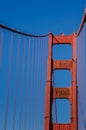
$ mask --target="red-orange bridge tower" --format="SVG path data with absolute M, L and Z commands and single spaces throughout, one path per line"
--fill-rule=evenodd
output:
M 76 72 L 76 34 L 74 34 L 66 36 L 63 34 L 60 36 L 53 36 L 51 33 L 49 40 L 49 53 L 48 58 L 47 71 L 47 75 L 46 92 L 46 96 L 45 113 L 45 129 L 43 130 L 78 130 L 78 112 L 77 107 L 78 109 L 77 96 L 77 89 Z M 71 119 L 70 123 L 64 124 L 52 123 L 52 101 L 58 98 L 59 99 L 68 99 L 70 100 L 71 112 Z M 53 86 L 52 83 L 52 72 L 57 69 L 65 69 L 71 71 L 72 76 L 72 80 L 71 87 L 67 88 L 58 88 L 58 86 Z M 67 60 L 54 60 L 52 57 L 52 49 L 55 44 L 71 44 L 72 48 L 72 55 L 73 53 L 72 58 L 73 59 Z

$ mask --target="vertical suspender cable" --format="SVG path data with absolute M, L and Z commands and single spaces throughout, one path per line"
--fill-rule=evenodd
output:
M 8 77 L 8 86 L 7 90 L 6 103 L 6 111 L 5 116 L 4 129 L 5 130 L 7 129 L 7 125 L 8 117 L 8 109 L 9 101 L 10 87 L 10 79 L 11 75 L 12 63 L 12 53 L 13 39 L 13 32 L 11 35 L 10 49 L 10 57 L 9 64 Z
M 46 78 L 45 73 L 46 75 L 47 62 L 47 54 L 48 48 L 47 49 L 48 45 L 47 41 L 48 43 L 47 38 L 49 37 L 43 39 L 43 47 L 42 56 L 43 56 L 42 69 L 44 70 L 42 75 L 42 79 L 43 83 L 42 81 L 43 85 L 42 88 L 43 86 L 43 103 L 44 105 L 45 97 L 45 90 L 46 82 Z M 43 108 L 44 110 L 44 106 L 43 104 Z M 44 111 L 43 109 L 43 113 L 44 115 Z M 52 114 L 51 113 L 51 115 L 52 115 Z
M 38 88 L 39 76 L 39 39 L 37 37 L 36 42 L 37 47 L 36 52 L 37 52 L 36 55 L 36 67 L 37 65 L 36 74 L 35 80 L 36 82 L 35 86 L 36 84 L 36 102 L 37 100 L 36 105 L 37 107 L 39 103 L 39 88 L 38 90 L 39 86 Z M 36 125 L 37 123 L 37 128 L 38 126 L 39 122 L 37 119 Z M 38 108 L 39 108 L 39 107 L 38 106 Z M 37 110 L 37 112 L 38 112 L 38 111 Z M 38 128 L 38 129 L 39 129 L 40 128 Z
M 2 52 L 3 40 L 3 35 L 4 31 L 5 30 L 1 29 L 0 42 L 0 68 L 1 70 L 1 66 L 2 56 Z
M 24 130 L 26 130 L 27 122 L 27 116 L 29 107 L 28 106 L 28 101 L 29 103 L 28 98 L 28 96 L 29 92 L 28 94 L 29 89 L 28 86 L 29 88 L 28 83 L 29 78 L 30 74 L 29 76 L 30 66 L 30 40 L 29 38 L 28 49 L 28 57 L 27 61 L 28 59 L 27 66 L 27 71 L 26 84 L 26 101 L 25 112 L 24 125 Z M 28 121 L 28 123 L 29 123 L 29 122 Z
M 37 37 L 36 42 L 36 47 L 37 45 L 36 54 L 36 63 L 35 63 L 37 68 L 35 70 L 35 83 L 36 89 L 35 90 L 36 96 L 35 94 L 36 98 L 36 106 L 38 106 L 39 102 L 38 88 L 38 79 L 39 71 L 38 70 L 39 66 L 38 68 L 39 62 L 38 64 L 39 60 L 39 53 L 38 52 L 39 48 L 38 50 L 39 45 L 38 41 L 39 39 Z M 38 122 L 39 124 L 38 120 L 36 120 L 36 125 L 38 129 Z M 38 110 L 37 111 L 38 113 Z
M 38 89 L 37 87 L 38 100 L 38 105 L 37 103 L 38 107 L 38 109 L 40 108 L 39 107 L 40 99 L 39 101 L 40 95 L 40 87 L 39 89 L 40 83 L 40 37 L 38 40 L 38 58 L 37 56 L 38 64 L 38 71 L 37 80 L 38 81 L 37 84 Z M 38 117 L 38 129 L 40 129 L 40 126 L 39 128 L 40 125 L 39 119 L 40 121 L 40 119 Z M 38 112 L 40 111 L 38 110 Z M 39 116 L 39 112 L 38 114 Z
M 33 40 L 32 43 L 33 44 L 32 51 L 32 82 L 31 85 L 32 83 L 31 87 L 32 95 L 31 98 L 32 96 L 32 102 L 33 105 L 34 98 L 33 90 L 34 88 L 34 49 L 35 51 L 34 44 L 34 38 L 31 40 Z M 34 115 L 34 106 L 32 105 L 32 130 L 34 130 L 34 117 L 33 119 Z
M 38 61 L 38 97 L 41 97 L 40 96 L 40 60 L 41 62 L 40 57 L 40 43 L 41 45 L 40 40 L 39 38 L 38 45 L 38 56 L 39 54 Z M 40 119 L 38 119 L 38 127 L 40 130 Z M 39 109 L 39 105 L 38 103 L 38 107 Z M 38 98 L 38 99 L 39 99 L 40 98 Z
M 44 44 L 45 45 L 46 44 L 44 40 L 45 40 L 45 38 L 41 38 L 41 59 L 40 57 L 41 61 L 41 84 L 40 85 L 41 93 L 42 97 L 41 95 L 41 100 L 42 104 L 44 104 L 44 92 L 45 94 L 44 85 L 45 85 L 44 83 L 45 79 L 44 81 L 45 77 L 44 79 L 45 68 L 45 64 L 44 66 L 45 62 L 45 58 L 46 52 Z M 43 121 L 42 117 L 44 105 L 41 105 L 43 106 L 40 106 L 41 120 L 42 121 Z M 40 129 L 42 128 L 41 126 Z M 41 110 L 42 110 L 42 111 L 41 112 Z
M 41 88 L 40 90 L 41 84 L 41 59 L 42 61 L 41 56 L 41 50 L 42 52 L 41 47 L 41 39 L 39 39 L 39 95 L 40 97 L 40 92 Z
M 22 124 L 22 111 L 23 107 L 22 109 L 23 105 L 24 89 L 24 73 L 25 63 L 25 59 L 26 45 L 26 40 L 24 36 L 24 48 L 23 59 L 22 72 L 22 84 L 21 93 L 20 106 L 20 113 L 19 126 L 19 130 L 21 130 Z
M 40 102 L 43 103 L 45 102 L 43 102 L 44 100 L 43 101 L 44 94 L 43 96 L 44 92 L 43 94 L 44 90 L 43 84 L 44 86 L 43 82 L 44 84 L 44 76 L 43 78 L 44 74 L 44 65 L 45 63 L 44 58 L 46 53 L 44 49 L 45 49 L 44 46 L 44 38 L 41 38 L 40 41 L 40 63 L 39 61 L 40 65 L 40 81 L 39 85 L 40 89 L 39 87 L 40 92 L 40 96 L 41 98 Z M 40 114 L 41 116 L 42 114 L 43 111 L 41 110 L 43 110 L 41 105 L 39 106 Z M 41 121 L 39 123 L 42 121 L 42 115 L 41 117 Z M 38 129 L 41 129 L 41 126 L 39 124 L 40 128 Z
M 43 62 L 43 53 L 44 52 L 43 48 L 44 50 L 43 46 L 44 48 L 43 43 L 43 39 L 41 39 L 41 85 L 40 83 L 41 95 L 43 92 L 43 75 L 44 71 Z M 43 95 L 42 96 L 43 98 Z
M 33 130 L 33 117 L 34 117 L 33 112 L 33 108 L 32 104 L 33 100 L 32 98 L 33 90 L 33 67 L 34 61 L 33 63 L 34 57 L 34 42 L 32 37 L 32 39 L 31 42 L 32 40 L 31 46 L 32 44 L 31 49 L 32 47 L 31 52 L 31 56 L 32 54 L 31 58 L 31 62 L 30 75 L 30 107 L 29 105 L 30 109 L 30 122 L 29 127 L 31 127 L 32 129 Z M 31 123 L 32 123 L 32 124 L 31 125 Z
M 45 101 L 43 100 L 44 96 L 44 92 L 43 94 L 44 90 L 44 73 L 45 69 L 44 71 L 45 67 L 44 69 L 45 60 L 46 59 L 44 59 L 46 54 L 45 50 L 44 46 L 45 48 L 44 43 L 45 45 L 44 40 L 43 38 L 42 43 L 42 63 L 41 68 L 43 73 L 42 74 L 42 79 L 41 77 L 42 81 L 41 79 L 42 85 L 42 89 L 41 87 L 43 95 L 42 96 L 42 100 Z
M 13 121 L 12 130 L 16 129 L 15 128 L 15 124 L 16 114 L 16 105 L 18 93 L 18 76 L 19 64 L 20 50 L 20 36 L 18 36 L 18 45 L 17 58 L 16 71 L 16 85 L 15 89 L 14 102 L 14 108 L 13 117 Z
M 31 65 L 32 61 L 32 48 L 31 37 L 29 40 L 30 47 L 30 51 L 29 55 L 30 53 L 29 66 L 29 84 L 28 82 L 29 86 L 28 84 L 29 89 L 28 94 L 29 92 L 28 97 L 29 95 L 28 101 L 29 99 L 28 106 L 28 110 L 29 108 L 28 115 L 28 130 L 32 129 L 30 128 L 31 126 L 31 101 L 32 103 L 31 96 L 32 92 L 31 91 L 31 86 L 32 74 L 31 76 L 32 72 L 32 63 Z
M 43 75 L 44 71 L 43 64 L 43 48 L 44 50 L 43 45 L 43 38 L 41 38 L 41 42 L 40 46 L 41 54 L 40 58 L 41 62 L 40 60 L 41 65 L 40 63 L 41 69 L 41 78 L 40 82 L 41 94 L 43 96 L 42 94 L 43 90 L 42 92 L 43 88 Z
M 43 45 L 42 41 L 43 42 L 41 37 L 40 42 L 40 82 L 39 86 L 40 94 L 40 100 L 41 98 L 40 103 L 44 101 L 42 101 L 43 93 L 42 89 L 43 91 L 43 85 L 42 87 L 43 82 L 42 79 L 42 75 L 44 70 L 43 70 L 42 66 L 43 56 L 42 58 L 43 53 L 41 52 L 43 52 L 42 43 Z M 42 119 L 41 120 L 40 117 L 43 118 L 41 116 L 42 110 L 41 112 L 42 108 L 42 105 L 39 105 L 39 110 L 40 114 L 39 118 L 40 120 L 39 121 L 40 124 Z M 40 126 L 39 124 L 40 128 L 38 129 L 41 129 L 41 124 Z
M 33 115 L 35 115 L 35 109 L 37 109 L 37 103 L 36 98 L 37 94 L 36 87 L 36 70 L 37 66 L 36 61 L 37 54 L 36 50 L 36 46 L 37 42 L 36 44 L 36 39 L 34 39 L 34 44 L 35 42 L 34 47 L 34 51 L 33 49 L 34 53 L 34 57 L 33 62 L 34 60 L 33 67 L 33 86 L 34 90 L 33 94 L 34 100 L 34 108 L 33 112 L 34 110 Z M 33 118 L 33 129 L 35 129 L 35 126 L 36 122 L 35 118 Z

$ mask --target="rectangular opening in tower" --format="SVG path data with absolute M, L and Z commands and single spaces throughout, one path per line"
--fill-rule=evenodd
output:
M 70 101 L 67 99 L 55 99 L 57 100 L 53 100 L 52 111 L 52 123 L 65 124 L 71 123 L 70 122 L 71 114 L 71 110 Z
M 56 60 L 68 60 L 72 58 L 72 46 L 69 44 L 57 44 L 53 45 L 53 59 Z
M 51 84 L 55 87 L 60 88 L 65 88 L 66 86 L 66 88 L 71 86 L 71 79 L 72 81 L 71 72 L 68 70 L 63 70 L 65 69 L 61 70 L 57 70 L 53 71 L 53 78 L 52 76 L 53 80 L 52 78 L 53 83 L 52 81 L 53 84 Z

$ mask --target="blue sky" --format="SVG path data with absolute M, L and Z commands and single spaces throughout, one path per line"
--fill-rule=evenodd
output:
M 84 10 L 84 9 L 86 5 L 86 1 L 84 0 L 14 0 L 16 1 L 8 0 L 1 0 L 0 3 L 0 23 L 2 23 L 9 26 L 14 28 L 19 29 L 28 33 L 38 34 L 42 34 L 47 33 L 51 31 L 55 34 L 59 34 L 62 32 L 66 33 L 64 34 L 69 34 L 73 32 L 73 31 L 77 31 L 79 27 Z
M 64 32 L 65 35 L 73 33 L 73 32 L 78 30 L 84 11 L 84 9 L 86 5 L 86 1 L 84 0 L 42 0 L 44 1 L 38 0 L 14 0 L 16 1 L 8 0 L 1 0 L 0 3 L 0 23 L 24 32 L 37 35 L 45 34 L 51 32 L 56 35 L 58 35 L 63 32 Z M 8 41 L 4 41 L 5 43 L 3 47 L 3 54 L 5 54 L 3 60 L 7 67 L 9 66 L 7 65 L 9 61 L 7 59 L 6 56 L 9 58 L 9 54 L 7 51 L 9 51 L 9 33 L 8 36 Z M 13 73 L 17 73 L 15 72 L 16 66 L 15 67 L 16 62 L 16 54 L 17 56 L 16 49 L 17 45 L 16 42 L 18 39 L 16 40 L 15 38 L 14 43 L 14 50 L 13 54 L 15 61 L 13 61 L 13 68 L 15 68 L 13 72 Z M 64 79 L 64 85 L 65 85 L 69 75 L 70 78 L 70 73 L 65 75 L 65 73 L 64 72 L 61 76 L 60 72 L 57 72 L 56 76 L 59 75 L 59 77 Z M 44 55 L 44 51 L 40 46 L 41 50 L 42 51 L 37 51 L 38 55 L 39 55 L 47 57 L 47 51 Z M 7 86 L 7 79 L 4 78 L 4 74 L 6 72 L 8 74 L 6 70 L 8 68 L 5 68 L 5 70 L 3 66 L 4 73 L 2 72 L 3 76 L 3 81 L 6 80 L 5 85 L 6 88 Z M 4 91 L 3 86 L 1 88 L 1 97 L 4 97 L 4 101 L 5 99 L 6 93 L 6 89 L 5 87 L 5 92 L 3 95 L 2 91 Z M 40 110 L 40 112 L 43 119 L 43 113 L 41 113 L 41 106 L 44 112 L 44 106 L 41 101 L 40 109 L 37 109 L 38 112 Z M 24 50 L 22 50 L 24 48 L 24 44 L 21 45 L 21 57 L 20 62 L 22 62 L 22 55 Z M 37 76 L 38 76 L 38 71 L 42 72 L 41 71 L 43 66 L 43 62 L 42 65 L 39 70 L 39 68 L 38 67 L 36 71 Z M 39 76 L 40 77 L 40 84 L 37 80 L 37 86 L 39 83 L 38 89 L 41 85 L 42 77 Z M 67 59 L 70 59 L 70 57 L 72 57 L 70 53 L 71 52 L 71 48 L 69 46 L 69 58 L 67 57 Z M 57 48 L 55 52 L 55 56 L 57 51 L 61 53 L 61 49 L 63 48 Z M 39 93 L 40 97 L 45 95 L 41 95 L 42 93 L 42 89 L 39 89 Z M 5 108 L 3 104 L 3 101 L 1 101 L 2 106 L 1 113 Z M 15 81 L 11 81 L 11 86 L 14 86 L 15 88 Z M 58 84 L 63 83 L 62 80 L 58 79 L 60 80 L 55 83 Z M 71 77 L 69 80 L 68 86 L 71 85 Z M 66 54 L 65 52 L 65 47 L 63 50 L 66 55 L 67 56 L 68 56 L 68 49 Z M 13 107 L 11 106 L 12 108 L 9 109 L 11 114 L 12 111 L 13 113 Z M 20 63 L 20 71 L 22 68 L 22 63 Z M 19 81 L 21 87 L 21 80 L 22 80 L 20 75 L 20 79 Z M 39 120 L 41 119 L 38 119 L 37 122 L 38 123 L 37 127 L 39 127 Z M 64 104 L 63 102 L 63 106 L 60 106 L 59 109 L 63 108 Z M 34 77 L 31 77 L 32 80 L 35 80 Z M 11 92 L 13 92 L 13 88 L 11 88 Z M 34 119 L 35 121 L 37 116 L 37 114 Z M 9 117 L 9 122 L 12 117 L 10 119 L 10 114 Z M 65 120 L 65 116 L 64 115 L 63 120 Z M 23 43 L 23 39 L 21 38 L 22 43 Z M 46 79 L 43 80 L 45 80 L 43 86 L 44 86 Z M 8 129 L 10 130 L 11 128 L 9 129 L 10 126 L 8 126 Z M 34 108 L 34 113 L 36 113 Z M 6 52 L 7 52 L 8 55 L 6 55 Z M 22 75 L 22 72 L 19 74 Z M 15 74 L 11 75 L 14 76 L 15 76 Z M 30 120 L 31 123 L 33 123 L 31 121 L 33 120 Z M 37 43 L 37 47 L 39 46 Z M 32 69 L 30 73 L 33 71 Z M 44 74 L 47 72 L 43 72 Z M 34 96 L 34 92 L 35 92 L 34 90 L 33 94 Z M 12 99 L 10 98 L 10 100 L 14 100 Z M 65 113 L 66 115 L 67 117 L 67 113 Z M 4 121 L 4 117 L 3 115 L 3 119 Z M 31 124 L 32 128 L 33 124 Z M 2 121 L 1 117 L 0 120 Z M 12 122 L 8 124 L 10 124 L 13 122 L 11 121 Z M 15 36 L 16 38 L 18 37 L 16 36 Z M 58 56 L 57 54 L 56 58 Z M 35 77 L 37 78 L 39 79 L 38 77 Z M 35 100 L 38 101 L 38 99 Z M 38 102 L 37 102 L 38 104 L 40 103 Z M 0 122 L 1 124 L 3 123 L 1 122 Z M 34 128 L 30 129 L 33 130 L 33 129 Z M 41 128 L 37 129 L 39 130 Z M 28 49 L 28 44 L 27 47 Z M 31 54 L 32 56 L 32 51 Z M 63 56 L 64 58 L 64 53 Z M 33 62 L 32 60 L 31 63 Z M 17 126 L 17 121 L 16 124 Z M 47 46 L 46 49 L 47 50 Z

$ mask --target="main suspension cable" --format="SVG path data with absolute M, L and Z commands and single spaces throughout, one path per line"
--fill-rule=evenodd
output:
M 9 31 L 22 35 L 32 37 L 40 38 L 45 37 L 50 35 L 52 33 L 50 33 L 43 35 L 38 35 L 40 36 L 36 35 L 28 34 L 14 29 L 6 26 L 2 24 L 0 24 L 0 27 Z

